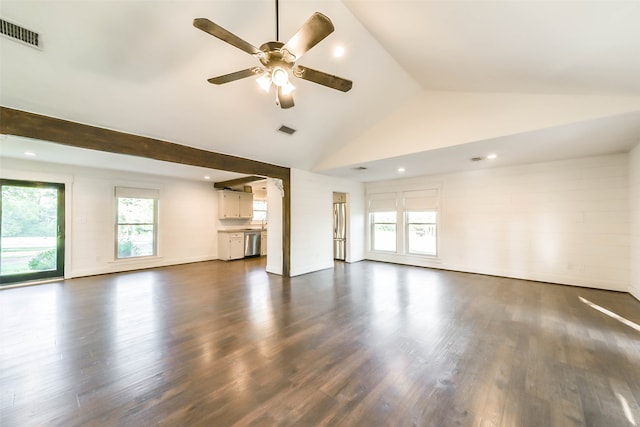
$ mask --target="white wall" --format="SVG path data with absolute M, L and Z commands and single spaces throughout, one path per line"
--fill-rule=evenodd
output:
M 347 241 L 347 262 L 355 262 L 364 259 L 364 185 L 358 182 L 292 169 L 291 178 L 291 276 L 294 276 L 333 267 L 333 236 L 332 232 L 333 216 L 333 192 L 347 193 L 348 218 L 347 223 L 348 236 Z
M 65 278 L 215 259 L 217 258 L 217 197 L 211 183 L 189 181 L 166 177 L 100 169 L 93 169 L 57 164 L 3 158 L 0 175 L 4 178 L 66 183 L 66 247 Z M 158 189 L 160 193 L 159 208 L 159 256 L 145 259 L 114 261 L 115 214 L 114 191 L 115 186 Z
M 478 273 L 624 291 L 629 289 L 630 258 L 628 172 L 629 164 L 628 155 L 622 154 L 441 175 L 366 184 L 366 194 L 389 191 L 401 191 L 441 186 L 438 260 L 399 255 L 388 255 L 367 251 L 366 258 L 372 259 Z
M 630 154 L 629 166 L 630 174 L 630 204 L 631 226 L 631 251 L 630 256 L 631 276 L 630 291 L 636 298 L 640 300 L 640 145 L 639 143 Z

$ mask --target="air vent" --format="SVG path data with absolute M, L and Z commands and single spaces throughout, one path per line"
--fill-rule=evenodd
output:
M 22 27 L 7 21 L 3 19 L 0 19 L 0 34 L 4 35 L 10 38 L 21 42 L 33 47 L 40 48 L 40 38 L 39 34 L 35 32 Z
M 291 135 L 295 133 L 296 131 L 296 130 L 287 126 L 283 125 L 277 130 L 279 131 L 286 134 Z
M 358 167 L 353 168 L 353 170 L 362 171 L 367 170 L 367 167 L 362 166 L 358 166 Z
M 483 157 L 474 157 L 470 159 L 471 161 L 475 162 L 482 161 L 483 159 Z

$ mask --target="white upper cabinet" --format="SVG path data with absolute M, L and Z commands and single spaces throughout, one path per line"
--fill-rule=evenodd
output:
M 252 193 L 232 191 L 219 191 L 219 219 L 240 218 L 252 218 L 253 214 L 253 197 Z
M 239 203 L 239 218 L 253 218 L 253 193 L 249 193 L 243 192 L 238 195 L 240 196 Z

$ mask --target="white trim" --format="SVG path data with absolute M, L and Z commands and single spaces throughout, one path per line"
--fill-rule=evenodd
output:
M 158 200 L 161 192 L 157 189 L 136 188 L 116 186 L 114 190 L 115 196 L 119 198 L 126 198 L 149 199 L 153 199 Z
M 146 262 L 150 261 L 161 260 L 164 258 L 162 256 L 154 255 L 149 256 L 142 256 L 122 258 L 117 258 L 111 261 L 106 262 L 109 264 L 133 264 Z

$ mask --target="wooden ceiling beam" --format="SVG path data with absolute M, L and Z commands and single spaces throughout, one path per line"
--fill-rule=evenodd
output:
M 250 176 L 219 182 L 214 183 L 214 187 L 221 189 L 228 188 L 245 184 L 257 181 L 264 180 L 266 177 L 254 175 Z
M 153 159 L 220 170 L 273 177 L 283 179 L 289 175 L 289 168 L 279 166 L 225 154 L 217 153 L 157 139 L 125 133 L 31 113 L 0 106 L 0 133 L 27 137 L 71 146 Z

